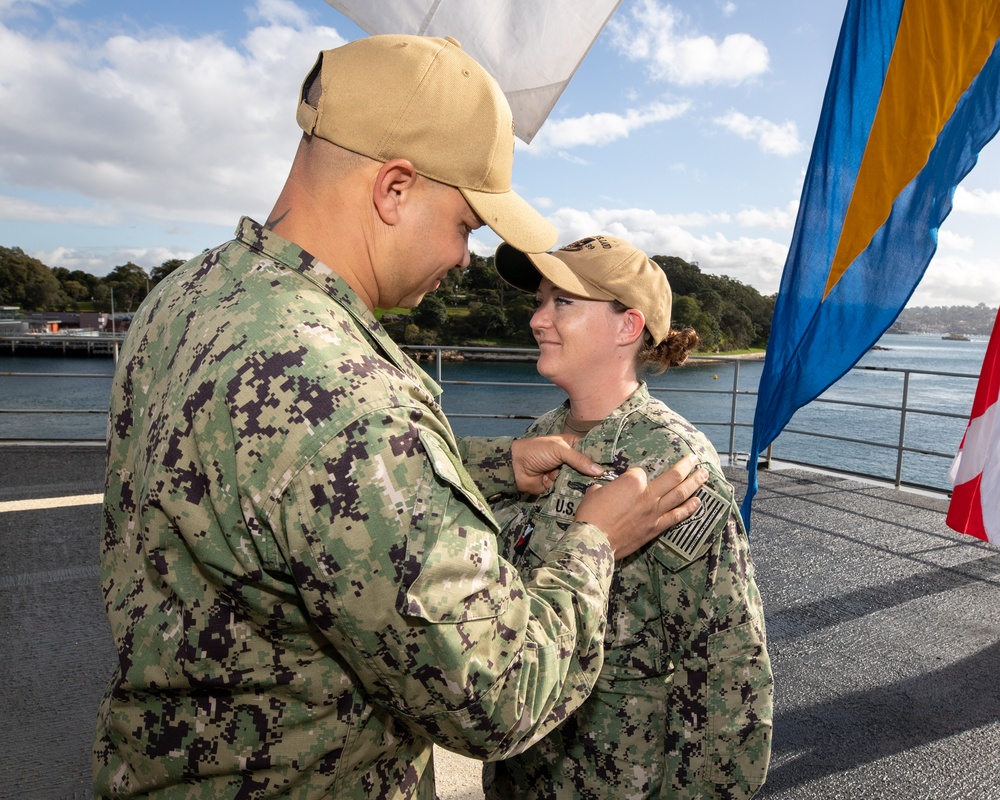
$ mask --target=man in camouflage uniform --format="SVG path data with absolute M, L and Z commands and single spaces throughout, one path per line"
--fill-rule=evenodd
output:
M 702 480 L 687 468 L 650 483 L 634 470 L 618 491 L 601 490 L 582 504 L 563 541 L 528 581 L 499 558 L 487 495 L 546 489 L 562 461 L 595 475 L 601 471 L 560 439 L 457 441 L 434 398 L 441 390 L 387 338 L 372 309 L 416 304 L 451 267 L 469 265 L 467 234 L 483 222 L 527 249 L 551 246 L 555 232 L 509 189 L 513 145 L 510 112 L 493 80 L 451 40 L 388 36 L 365 39 L 322 54 L 304 86 L 297 119 L 306 132 L 268 224 L 242 219 L 233 240 L 189 262 L 157 287 L 137 313 L 122 351 L 112 393 L 101 551 L 102 593 L 120 659 L 99 711 L 93 761 L 96 797 L 215 798 L 434 798 L 432 741 L 479 758 L 498 757 L 528 745 L 556 725 L 585 698 L 600 669 L 606 601 L 614 561 L 692 511 L 698 501 L 682 502 Z
M 514 800 L 518 798 L 740 800 L 751 797 L 764 782 L 770 758 L 773 687 L 761 600 L 754 578 L 754 566 L 732 488 L 723 475 L 716 450 L 701 432 L 654 397 L 643 381 L 624 402 L 588 430 L 575 446 L 606 468 L 609 477 L 637 465 L 653 476 L 692 453 L 710 474 L 698 513 L 616 565 L 609 602 L 604 665 L 592 695 L 565 723 L 524 753 L 484 768 L 484 783 L 490 800 Z M 539 285 L 540 273 L 557 256 L 575 272 L 564 281 L 578 280 L 574 293 L 592 297 L 613 296 L 627 306 L 636 303 L 650 320 L 655 304 L 665 303 L 668 330 L 670 295 L 664 274 L 639 251 L 611 237 L 598 237 L 608 249 L 597 248 L 589 262 L 576 244 L 550 255 L 510 261 L 511 247 L 502 244 L 496 263 L 502 278 L 527 291 Z M 502 528 L 500 552 L 524 574 L 542 565 L 563 540 L 590 480 L 564 471 L 546 495 L 505 499 L 494 510 Z M 571 429 L 569 400 L 531 425 L 524 436 L 543 436 Z M 637 275 L 622 267 L 619 286 L 609 286 L 614 268 L 606 263 L 623 250 L 650 271 Z M 537 311 L 532 324 L 537 336 L 570 348 L 568 324 L 562 337 L 542 333 Z M 591 325 L 588 345 L 596 352 L 596 327 Z

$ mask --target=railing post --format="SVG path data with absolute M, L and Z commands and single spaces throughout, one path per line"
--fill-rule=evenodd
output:
M 735 438 L 739 377 L 740 363 L 740 359 L 734 359 L 734 375 L 732 393 L 731 412 L 729 430 L 730 428 L 729 447 L 729 460 L 731 464 L 735 462 Z
M 443 359 L 442 356 L 442 346 L 436 346 L 435 351 L 436 373 L 436 382 L 438 386 L 442 386 L 443 377 L 442 364 Z M 443 404 L 443 393 L 436 398 L 439 404 Z
M 905 431 L 908 400 L 908 390 L 910 374 L 910 370 L 904 370 L 904 376 L 903 389 L 901 405 L 901 412 L 897 454 L 897 459 L 895 479 L 895 488 L 900 488 L 901 484 L 902 464 L 904 452 L 905 440 Z

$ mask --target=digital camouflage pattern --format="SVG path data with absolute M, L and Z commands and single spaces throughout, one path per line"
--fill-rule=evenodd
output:
M 773 687 L 761 600 L 754 579 L 754 567 L 731 487 L 723 476 L 717 454 L 704 435 L 649 394 L 643 383 L 633 396 L 583 438 L 576 447 L 617 473 L 639 465 L 653 478 L 693 451 L 711 476 L 698 495 L 703 501 L 697 513 L 616 566 L 609 603 L 604 666 L 593 694 L 572 717 L 540 743 L 516 757 L 484 767 L 484 785 L 491 800 L 522 798 L 733 800 L 751 797 L 764 781 L 770 759 Z M 502 553 L 524 572 L 542 564 L 563 536 L 589 480 L 563 473 L 548 495 L 505 500 L 497 506 Z M 526 436 L 560 432 L 569 409 L 565 404 L 532 424 Z
M 599 675 L 613 557 L 606 538 L 594 527 L 576 523 L 528 582 L 498 556 L 495 520 L 483 496 L 514 491 L 508 439 L 468 442 L 471 476 L 463 465 L 458 444 L 434 397 L 441 390 L 394 345 L 371 313 L 341 279 L 302 250 L 244 217 L 234 240 L 195 259 L 158 286 L 136 314 L 120 357 L 112 394 L 101 552 L 103 598 L 120 660 L 99 710 L 93 761 L 96 797 L 212 798 L 433 798 L 432 741 L 474 758 L 500 757 L 541 737 L 579 705 Z

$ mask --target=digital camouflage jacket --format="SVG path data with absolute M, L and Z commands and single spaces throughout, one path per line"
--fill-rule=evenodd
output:
M 579 441 L 576 447 L 617 473 L 639 465 L 653 478 L 693 451 L 710 473 L 710 480 L 699 493 L 702 503 L 698 512 L 616 566 L 609 603 L 604 666 L 593 694 L 576 713 L 543 741 L 514 758 L 484 768 L 487 797 L 502 800 L 525 798 L 733 800 L 751 797 L 764 781 L 771 754 L 772 676 L 766 645 L 764 617 L 747 540 L 729 482 L 725 481 L 715 449 L 701 432 L 650 395 L 644 383 L 626 402 Z M 524 573 L 543 563 L 564 538 L 577 504 L 591 481 L 563 472 L 549 495 L 505 500 L 495 510 L 502 525 L 501 552 Z M 569 408 L 565 405 L 538 419 L 525 436 L 561 432 Z
M 523 578 L 497 554 L 496 523 L 483 496 L 514 491 L 508 439 L 469 441 L 461 450 L 435 398 L 440 389 L 396 347 L 367 308 L 333 270 L 245 217 L 234 240 L 193 260 L 156 287 L 137 313 L 122 350 L 112 393 L 101 551 L 101 587 L 119 661 L 100 707 L 94 753 L 96 797 L 212 798 L 433 798 L 432 741 L 476 758 L 499 757 L 526 746 L 560 722 L 587 695 L 599 672 L 613 556 L 605 536 L 590 525 L 574 524 L 533 576 Z

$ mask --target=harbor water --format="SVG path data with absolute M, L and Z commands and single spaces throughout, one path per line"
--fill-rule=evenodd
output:
M 903 421 L 902 446 L 927 453 L 905 452 L 902 463 L 901 482 L 943 490 L 951 489 L 946 475 L 965 430 L 988 340 L 984 336 L 970 341 L 941 340 L 941 336 L 888 334 L 850 371 L 816 401 L 799 410 L 773 445 L 773 458 L 891 480 L 895 477 Z M 762 360 L 748 359 L 739 361 L 706 361 L 671 370 L 648 380 L 652 393 L 707 434 L 719 452 L 745 455 L 750 449 L 757 388 L 763 367 Z M 565 396 L 538 376 L 531 364 L 443 363 L 441 377 L 445 384 L 442 402 L 458 435 L 518 435 L 532 418 L 559 404 Z M 517 415 L 517 419 L 479 419 L 465 414 L 502 413 Z M 833 435 L 860 440 L 852 443 L 792 432 L 801 429 L 813 434 Z M 533 382 L 534 386 L 482 386 L 480 382 Z M 905 420 L 900 420 L 904 391 L 908 410 Z M 874 408 L 839 403 L 863 403 Z M 450 381 L 468 382 L 453 386 Z
M 902 482 L 947 490 L 947 470 L 964 432 L 987 342 L 985 336 L 968 341 L 942 340 L 940 335 L 888 335 L 821 398 L 826 402 L 812 403 L 799 411 L 773 445 L 774 458 L 889 479 L 894 476 L 901 428 L 900 407 L 906 390 L 907 410 L 902 446 L 927 453 L 905 452 L 902 468 Z M 0 356 L 0 440 L 95 440 L 104 438 L 112 363 L 111 358 L 7 355 Z M 444 362 L 442 366 L 443 405 L 458 435 L 518 435 L 532 419 L 563 401 L 563 393 L 538 376 L 531 362 Z M 763 361 L 748 359 L 739 361 L 706 361 L 671 370 L 648 380 L 652 393 L 706 432 L 721 453 L 746 453 L 750 446 L 756 392 Z M 848 437 L 860 443 L 843 442 L 793 432 L 797 430 Z M 888 408 L 858 407 L 839 403 L 861 403 Z M 14 372 L 31 373 L 41 377 L 13 377 Z M 510 415 L 502 420 L 475 415 Z M 430 374 L 437 375 L 435 365 L 424 365 Z M 731 430 L 729 422 L 734 415 L 737 426 Z M 892 370 L 913 370 L 909 375 Z

